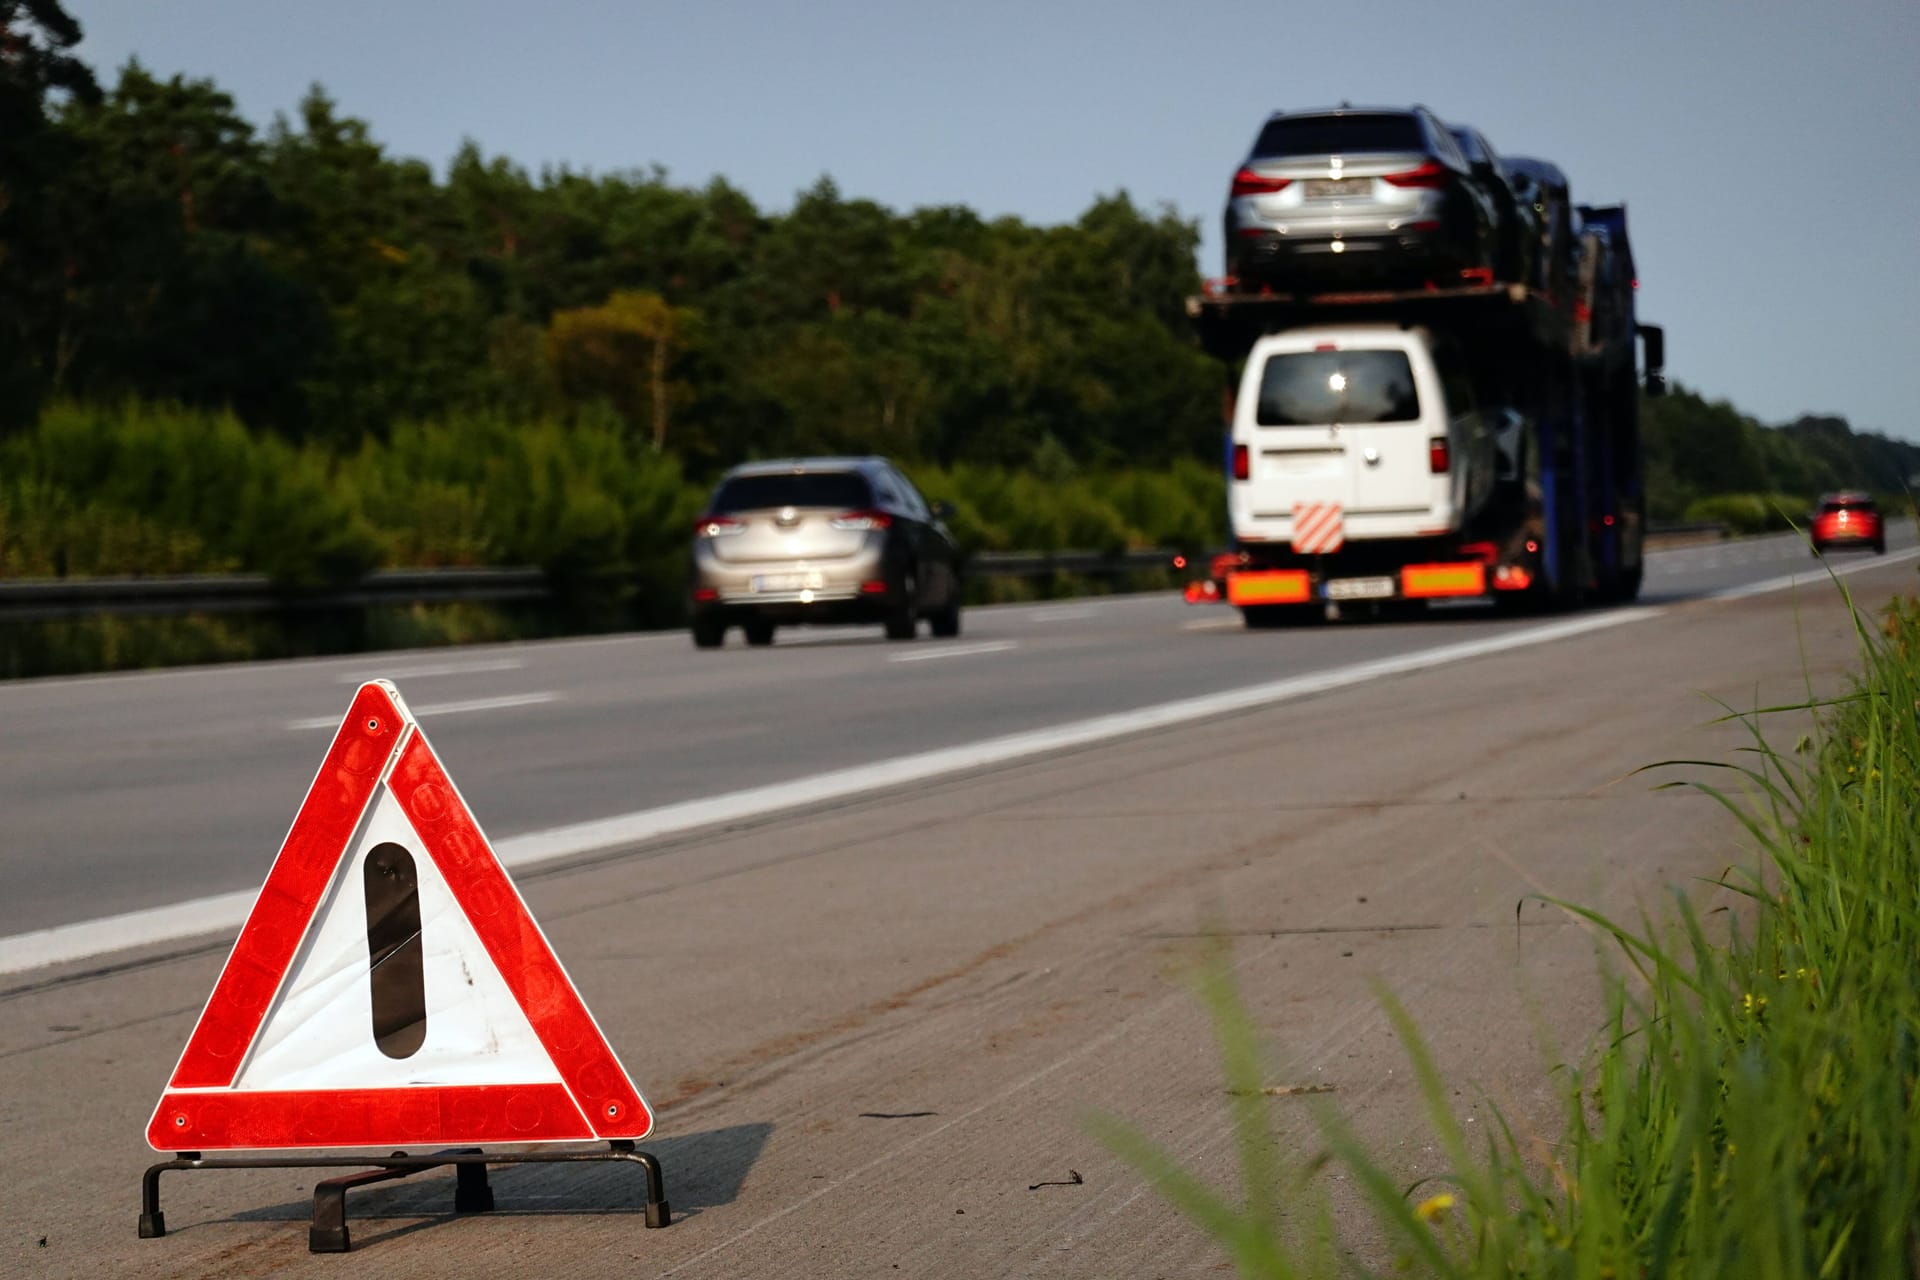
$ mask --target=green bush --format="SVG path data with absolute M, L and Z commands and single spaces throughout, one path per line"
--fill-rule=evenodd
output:
M 379 562 L 380 538 L 332 483 L 329 458 L 247 430 L 233 416 L 135 404 L 109 406 L 51 405 L 32 431 L 0 445 L 0 465 L 10 508 L 31 514 L 20 521 L 21 548 L 7 559 L 55 571 L 103 573 L 252 570 L 295 585 L 351 580 Z
M 639 622 L 675 620 L 689 528 L 705 496 L 672 457 L 636 445 L 627 427 L 613 414 L 589 410 L 568 421 L 476 413 L 403 423 L 342 453 L 250 431 L 230 415 L 134 403 L 50 406 L 32 431 L 0 444 L 0 572 L 10 577 L 260 572 L 293 586 L 348 581 L 373 568 L 537 565 L 569 591 L 633 593 L 650 603 Z M 1046 473 L 972 464 L 908 468 L 929 497 L 954 505 L 949 524 L 965 551 L 1065 550 L 1107 552 L 1158 547 L 1199 550 L 1224 540 L 1221 482 L 1216 468 L 1186 460 L 1162 469 L 1082 472 L 1057 450 Z
M 1748 494 L 1715 495 L 1696 499 L 1686 506 L 1684 519 L 1689 522 L 1720 522 L 1736 535 L 1756 534 L 1806 526 L 1812 503 L 1807 497 L 1790 494 Z

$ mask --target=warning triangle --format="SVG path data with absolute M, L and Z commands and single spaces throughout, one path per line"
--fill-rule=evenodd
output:
M 640 1139 L 651 1130 L 652 1113 L 624 1071 L 393 684 L 377 680 L 359 688 L 147 1128 L 156 1151 L 512 1144 Z

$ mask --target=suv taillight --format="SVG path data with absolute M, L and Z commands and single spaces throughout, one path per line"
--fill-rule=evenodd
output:
M 1231 186 L 1231 196 L 1235 197 L 1275 193 L 1290 185 L 1292 179 L 1272 177 L 1260 174 L 1250 168 L 1243 167 L 1234 175 Z
M 694 531 L 696 536 L 711 538 L 735 535 L 745 531 L 745 523 L 730 516 L 709 514 L 701 517 L 695 522 Z
M 1446 184 L 1450 176 L 1449 171 L 1436 161 L 1429 161 L 1412 170 L 1382 176 L 1383 180 L 1390 184 L 1404 188 L 1440 188 Z
M 834 517 L 830 522 L 832 528 L 845 531 L 862 531 L 883 530 L 889 528 L 893 519 L 888 513 L 876 510 L 855 510 Z

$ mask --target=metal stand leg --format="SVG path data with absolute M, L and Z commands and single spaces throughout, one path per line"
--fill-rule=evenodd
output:
M 632 1157 L 644 1167 L 647 1183 L 646 1224 L 648 1228 L 663 1228 L 669 1225 L 671 1218 L 670 1206 L 665 1194 L 662 1168 L 656 1157 L 647 1152 L 635 1152 Z
M 190 1167 L 190 1162 L 183 1158 L 151 1165 L 144 1173 L 142 1183 L 142 1208 L 138 1223 L 139 1239 L 161 1238 L 166 1235 L 165 1217 L 159 1202 L 159 1176 L 163 1170 Z
M 350 1188 L 406 1177 L 423 1169 L 418 1166 L 367 1170 L 322 1181 L 315 1186 L 309 1236 L 309 1251 L 315 1253 L 348 1252 L 351 1246 L 346 1217 L 345 1193 Z

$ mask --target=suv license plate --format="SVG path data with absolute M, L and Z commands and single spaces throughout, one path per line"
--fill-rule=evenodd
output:
M 1359 197 L 1370 194 L 1372 183 L 1371 178 L 1347 178 L 1343 179 L 1307 179 L 1303 184 L 1304 195 L 1308 198 L 1328 198 Z
M 1325 599 L 1336 600 L 1392 598 L 1395 594 L 1397 586 L 1395 578 L 1387 576 L 1329 580 L 1325 583 L 1324 590 Z
M 752 589 L 756 592 L 783 592 L 821 588 L 824 584 L 823 574 L 817 572 L 762 575 L 752 578 Z

